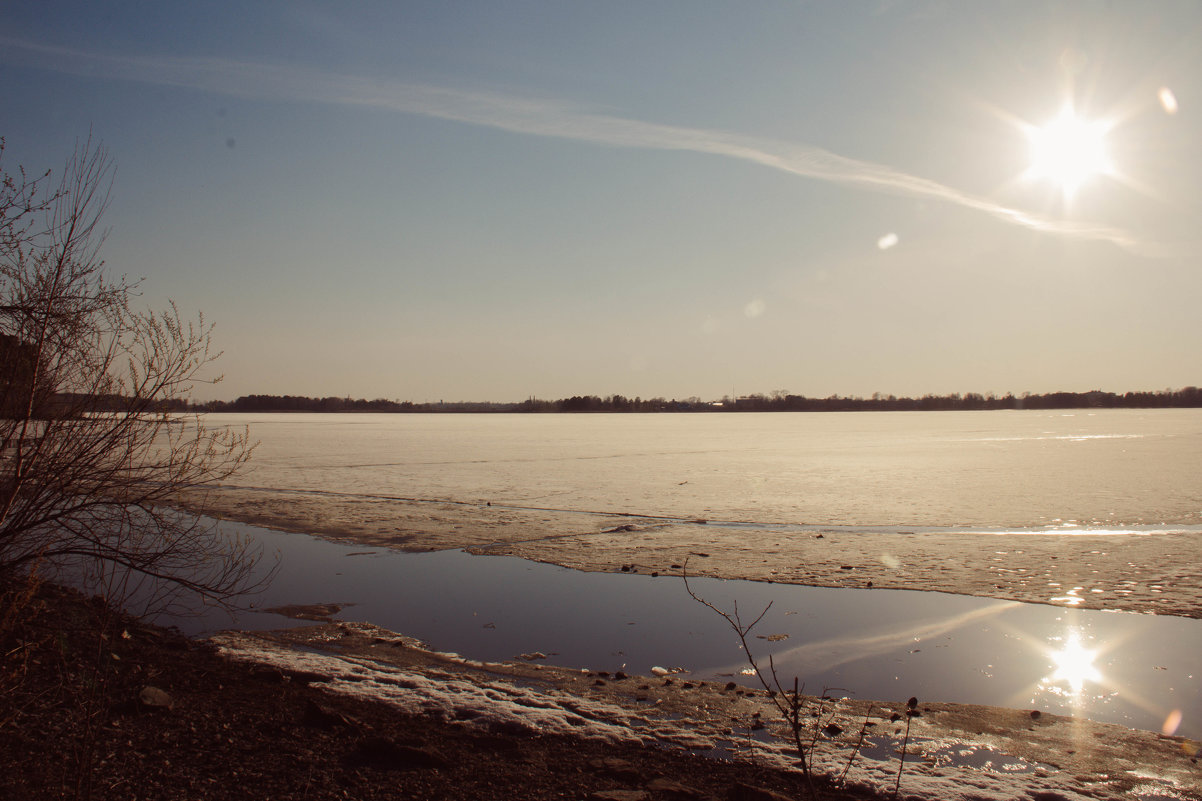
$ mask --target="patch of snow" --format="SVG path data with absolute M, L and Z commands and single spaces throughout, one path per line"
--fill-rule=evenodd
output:
M 411 714 L 432 716 L 488 731 L 517 734 L 561 734 L 617 742 L 647 742 L 650 738 L 634 731 L 635 716 L 618 706 L 593 701 L 557 691 L 542 691 L 498 681 L 477 684 L 450 673 L 436 671 L 418 672 L 383 666 L 377 663 L 326 654 L 295 650 L 235 633 L 225 633 L 212 638 L 224 654 L 232 658 L 266 664 L 282 670 L 314 673 L 326 677 L 325 687 L 333 692 L 383 701 Z M 665 740 L 680 741 L 682 732 L 664 732 Z
M 560 734 L 619 743 L 664 743 L 695 751 L 720 751 L 751 757 L 783 769 L 796 769 L 796 755 L 786 737 L 742 738 L 709 722 L 665 718 L 586 698 L 553 688 L 532 688 L 496 679 L 470 681 L 453 672 L 428 668 L 418 671 L 389 666 L 370 660 L 294 649 L 239 632 L 227 632 L 210 638 L 227 657 L 270 665 L 280 670 L 313 673 L 327 678 L 323 686 L 334 692 L 386 702 L 408 713 L 431 716 L 484 731 L 522 736 Z M 898 798 L 914 801 L 1013 801 L 1151 801 L 1187 799 L 1171 778 L 1140 772 L 1143 781 L 1136 791 L 1124 791 L 1119 784 L 1099 775 L 1090 779 L 1006 753 L 993 742 L 911 735 L 908 743 Z M 878 733 L 867 738 L 846 776 L 850 787 L 891 793 L 897 780 L 902 738 Z M 820 738 L 812 756 L 815 772 L 841 776 L 851 752 L 847 744 Z

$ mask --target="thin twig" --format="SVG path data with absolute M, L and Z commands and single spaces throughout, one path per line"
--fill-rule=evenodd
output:
M 870 703 L 865 715 L 864 721 L 860 729 L 857 741 L 846 764 L 837 781 L 838 785 L 842 786 L 846 783 L 846 778 L 856 758 L 862 749 L 873 707 Z
M 800 712 L 802 704 L 795 679 L 795 692 L 790 701 L 776 673 L 774 662 L 770 653 L 769 662 L 774 686 L 770 685 L 758 665 L 747 638 L 748 633 L 765 617 L 772 605 L 771 601 L 752 623 L 743 626 L 736 603 L 732 613 L 728 613 L 695 593 L 688 582 L 687 559 L 682 570 L 686 591 L 694 600 L 713 611 L 727 621 L 738 637 L 747 660 L 765 691 L 785 721 L 790 727 L 808 792 L 811 797 L 815 796 L 809 753 L 801 737 Z
M 907 703 L 906 722 L 906 726 L 900 758 L 898 772 L 894 790 L 894 797 L 898 795 L 905 760 L 909 734 L 912 718 L 916 715 L 917 697 L 911 697 Z

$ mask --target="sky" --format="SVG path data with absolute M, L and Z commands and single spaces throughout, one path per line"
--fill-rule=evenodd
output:
M 102 255 L 112 273 L 144 279 L 140 302 L 160 308 L 170 300 L 213 323 L 222 383 L 196 387 L 196 401 L 262 394 L 497 402 L 584 395 L 710 399 L 783 390 L 805 396 L 1155 390 L 1202 384 L 1202 271 L 1202 3 L 1182 2 L 627 2 L 38 2 L 0 1 L 0 125 L 6 170 L 59 168 L 81 139 L 103 142 L 117 166 Z

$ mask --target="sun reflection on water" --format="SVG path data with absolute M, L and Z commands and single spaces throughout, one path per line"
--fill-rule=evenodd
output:
M 1059 647 L 1047 650 L 1047 656 L 1052 660 L 1055 670 L 1041 682 L 1042 686 L 1050 692 L 1078 697 L 1082 695 L 1087 682 L 1095 684 L 1102 684 L 1103 676 L 1094 663 L 1098 655 L 1098 650 L 1088 648 L 1083 645 L 1079 630 L 1071 627 Z

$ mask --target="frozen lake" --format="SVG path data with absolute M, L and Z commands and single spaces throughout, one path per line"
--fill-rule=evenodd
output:
M 914 549 L 925 539 L 941 543 L 922 565 L 914 553 L 897 552 L 908 576 L 929 578 L 927 589 L 978 587 L 977 596 L 1029 584 L 1035 598 L 1070 606 L 1053 606 L 931 592 L 823 588 L 698 578 L 695 589 L 725 609 L 737 601 L 746 621 L 772 602 L 751 643 L 763 656 L 772 653 L 783 676 L 798 675 L 811 693 L 832 687 L 871 700 L 924 699 L 1047 710 L 1157 731 L 1177 710 L 1183 735 L 1201 737 L 1202 621 L 1080 609 L 1080 592 L 1101 599 L 1174 597 L 1178 608 L 1192 610 L 1202 509 L 1202 409 L 821 414 L 562 415 L 212 415 L 205 424 L 247 426 L 261 445 L 237 486 L 276 492 L 244 497 L 251 508 L 263 498 L 317 498 L 307 513 L 335 530 L 359 508 L 337 499 L 382 500 L 361 528 L 387 525 L 391 499 L 410 499 L 435 514 L 438 503 L 555 511 L 562 516 L 528 535 L 554 540 L 566 512 L 709 520 L 695 530 L 716 548 L 735 541 L 769 575 L 833 547 L 905 532 Z M 557 665 L 645 673 L 653 666 L 685 668 L 697 676 L 752 682 L 734 636 L 719 617 L 690 599 L 678 577 L 620 574 L 602 558 L 593 574 L 502 556 L 473 556 L 454 549 L 409 554 L 242 527 L 283 556 L 280 575 L 257 605 L 344 603 L 343 620 L 365 620 L 475 659 L 504 660 L 539 651 Z M 237 626 L 272 628 L 291 624 L 283 617 L 259 613 L 242 616 Z M 1024 533 L 1019 543 L 954 534 L 975 531 Z M 187 624 L 195 629 L 231 627 L 231 621 L 212 618 Z M 1123 542 L 1138 544 L 1120 564 L 1107 562 Z M 596 534 L 562 542 L 596 551 Z M 453 543 L 458 517 L 442 523 Z M 1011 568 L 1032 578 L 1010 581 Z
M 362 496 L 381 496 L 739 522 L 858 526 L 1026 528 L 1073 525 L 1096 528 L 1202 523 L 1202 410 L 1198 409 L 849 413 L 578 414 L 209 415 L 206 425 L 248 426 L 260 445 L 237 485 Z

